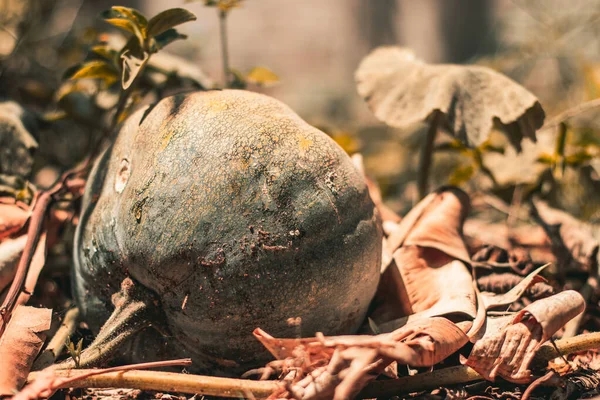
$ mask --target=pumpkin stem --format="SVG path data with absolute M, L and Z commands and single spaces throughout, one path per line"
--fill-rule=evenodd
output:
M 129 277 L 122 281 L 120 292 L 114 294 L 112 298 L 115 309 L 110 317 L 103 326 L 94 341 L 80 354 L 61 363 L 56 365 L 56 369 L 67 369 L 96 367 L 102 363 L 109 360 L 120 347 L 129 339 L 142 330 L 152 325 L 153 317 L 156 312 L 157 301 L 151 293 L 141 285 L 133 282 Z

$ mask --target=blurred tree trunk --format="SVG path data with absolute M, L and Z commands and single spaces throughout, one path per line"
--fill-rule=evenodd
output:
M 493 47 L 494 42 L 491 27 L 493 16 L 493 0 L 440 0 L 439 5 L 440 19 L 444 53 L 444 59 L 448 62 L 458 63 L 467 61 L 475 55 L 488 53 Z
M 361 1 L 358 11 L 363 20 L 359 22 L 359 27 L 363 29 L 363 35 L 366 39 L 369 49 L 384 45 L 390 45 L 397 44 L 396 23 L 397 0 L 372 0 L 370 1 Z

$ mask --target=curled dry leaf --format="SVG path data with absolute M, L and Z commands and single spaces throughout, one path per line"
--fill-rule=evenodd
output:
M 462 236 L 462 226 L 469 208 L 469 201 L 467 195 L 459 189 L 449 187 L 440 189 L 429 195 L 407 214 L 387 238 L 387 248 L 393 255 L 393 261 L 383 273 L 374 303 L 374 310 L 371 316 L 382 331 L 391 331 L 401 326 L 409 320 L 451 314 L 462 315 L 471 320 L 476 317 L 476 298 L 472 283 L 472 277 L 465 264 L 470 258 Z
M 13 313 L 6 329 L 0 340 L 0 395 L 11 395 L 24 384 L 33 362 L 45 341 L 45 332 L 50 329 L 52 314 L 52 309 L 36 308 L 25 306 L 18 306 Z
M 430 65 L 418 60 L 409 49 L 396 47 L 382 47 L 375 50 L 363 60 L 355 75 L 359 94 L 364 97 L 377 118 L 394 127 L 406 127 L 422 121 L 430 121 L 440 110 L 442 126 L 458 139 L 469 146 L 477 146 L 484 142 L 495 123 L 505 132 L 513 145 L 518 148 L 523 137 L 529 137 L 535 141 L 535 131 L 542 126 L 545 114 L 536 97 L 520 85 L 507 77 L 488 68 L 479 66 L 439 65 Z
M 345 399 L 352 398 L 370 381 L 376 378 L 390 364 L 395 360 L 398 364 L 416 366 L 431 366 L 441 361 L 459 349 L 467 343 L 468 338 L 459 326 L 442 317 L 437 317 L 411 323 L 393 332 L 374 336 L 345 336 L 329 337 L 319 336 L 308 339 L 276 339 L 258 328 L 254 333 L 258 340 L 279 360 L 284 362 L 279 364 L 287 373 L 291 368 L 298 372 L 286 391 L 274 393 L 271 398 L 324 399 Z
M 585 302 L 579 293 L 569 290 L 535 302 L 525 308 L 515 316 L 507 316 L 499 318 L 488 318 L 483 337 L 476 342 L 468 359 L 462 362 L 474 369 L 488 380 L 493 380 L 498 376 L 515 383 L 527 383 L 531 377 L 529 365 L 539 347 L 571 319 L 584 311 Z
M 595 275 L 598 271 L 600 240 L 600 228 L 582 222 L 565 212 L 551 207 L 543 201 L 535 198 L 532 202 L 532 214 L 545 231 L 551 240 L 552 246 L 552 250 L 557 260 L 557 263 L 561 268 L 582 270 Z

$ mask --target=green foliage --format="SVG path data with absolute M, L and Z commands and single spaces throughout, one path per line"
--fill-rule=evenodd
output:
M 215 7 L 219 9 L 221 11 L 226 13 L 230 11 L 235 8 L 240 7 L 243 0 L 204 0 L 204 5 L 210 7 Z
M 279 83 L 279 77 L 269 69 L 265 67 L 255 67 L 245 74 L 236 69 L 230 69 L 229 71 L 232 77 L 229 87 L 237 89 L 246 89 L 250 83 L 260 87 L 265 87 L 272 86 Z
M 169 9 L 158 14 L 149 20 L 138 11 L 132 8 L 118 6 L 114 6 L 100 14 L 107 23 L 132 34 L 132 35 L 123 48 L 119 50 L 113 49 L 105 44 L 97 44 L 90 49 L 92 53 L 104 60 L 102 61 L 92 60 L 85 63 L 70 75 L 71 79 L 93 78 L 102 79 L 107 86 L 117 81 L 120 73 L 122 88 L 126 90 L 130 88 L 147 63 L 150 56 L 174 41 L 187 38 L 173 27 L 196 19 L 195 15 L 188 11 L 180 8 Z
M 70 337 L 67 337 L 65 344 L 68 352 L 74 361 L 77 368 L 79 368 L 80 364 L 80 360 L 82 349 L 83 343 L 83 339 L 80 339 L 76 345 L 71 341 Z
M 103 90 L 113 94 L 118 93 L 118 101 L 113 105 L 117 108 L 113 118 L 113 126 L 124 119 L 134 108 L 149 90 L 155 89 L 162 92 L 160 88 L 145 87 L 137 88 L 143 79 L 144 71 L 149 62 L 151 55 L 156 53 L 172 42 L 187 38 L 174 28 L 179 25 L 196 19 L 195 15 L 185 9 L 179 8 L 168 9 L 149 19 L 135 9 L 121 6 L 114 6 L 100 14 L 106 22 L 130 35 L 125 44 L 120 48 L 114 48 L 110 43 L 103 41 L 104 35 L 97 35 L 97 39 L 91 47 L 85 61 L 67 70 L 64 75 L 64 79 L 74 80 L 89 79 L 96 80 L 99 84 L 96 93 Z M 76 107 L 68 106 L 63 97 L 82 90 L 82 85 L 65 84 L 59 91 L 59 103 L 65 112 L 76 119 L 82 119 L 75 111 Z M 61 114 L 49 115 L 49 118 L 60 118 Z M 163 71 L 166 76 L 170 78 L 171 71 Z M 98 105 L 92 104 L 91 109 L 98 109 Z M 93 119 L 94 116 L 87 115 L 85 119 Z M 120 82 L 120 88 L 115 87 L 116 82 Z M 155 68 L 152 72 L 160 71 Z

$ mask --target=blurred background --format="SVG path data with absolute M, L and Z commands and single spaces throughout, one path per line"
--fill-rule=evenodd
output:
M 356 93 L 354 73 L 361 59 L 380 45 L 400 45 L 412 48 L 417 57 L 432 63 L 475 63 L 491 67 L 518 81 L 538 96 L 548 116 L 600 95 L 600 1 L 594 0 L 505 0 L 245 0 L 229 13 L 227 24 L 231 67 L 246 72 L 256 66 L 266 66 L 278 75 L 280 83 L 274 87 L 256 89 L 284 101 L 305 119 L 330 134 L 350 153 L 359 151 L 365 155 L 368 172 L 376 178 L 393 207 L 399 211 L 407 210 L 415 201 L 414 181 L 419 147 L 423 138 L 419 126 L 405 133 L 388 127 L 374 118 L 365 103 Z M 62 75 L 67 68 L 82 61 L 88 49 L 102 32 L 117 33 L 116 29 L 97 18 L 99 13 L 115 4 L 135 8 L 150 17 L 167 8 L 184 7 L 199 18 L 178 28 L 189 39 L 173 43 L 165 51 L 181 57 L 219 84 L 223 78 L 220 47 L 218 11 L 201 1 L 121 0 L 117 2 L 102 0 L 0 0 L 0 97 L 17 101 L 35 112 L 46 113 L 54 109 Z M 42 186 L 80 158 L 90 144 L 85 124 L 71 125 L 58 122 L 38 135 L 41 156 L 36 160 L 38 173 L 34 182 Z M 455 183 L 470 186 L 452 174 L 462 163 L 454 156 L 436 156 L 433 184 Z M 597 193 L 597 172 L 588 173 L 592 189 L 578 193 L 574 201 L 565 205 L 581 214 L 590 194 Z M 508 180 L 500 183 L 509 189 L 508 198 L 519 183 Z M 597 207 L 592 207 L 585 215 L 598 219 Z

